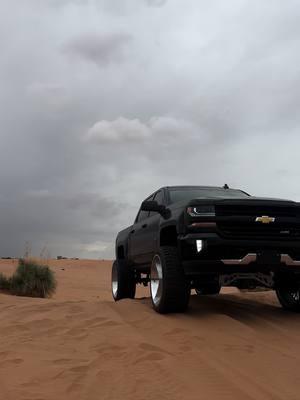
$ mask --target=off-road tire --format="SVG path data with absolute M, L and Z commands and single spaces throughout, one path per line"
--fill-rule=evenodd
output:
M 210 283 L 212 284 L 207 284 L 202 286 L 202 287 L 195 288 L 196 294 L 199 295 L 216 295 L 220 293 L 221 287 L 218 283 Z
M 279 301 L 282 307 L 285 309 L 295 312 L 300 312 L 300 287 L 295 287 L 295 288 L 284 286 L 276 289 L 276 293 Z
M 134 272 L 130 269 L 125 260 L 116 260 L 113 262 L 112 269 L 111 283 L 112 287 L 112 295 L 115 301 L 117 301 L 126 298 L 135 298 L 136 284 L 134 274 Z
M 176 247 L 166 246 L 162 246 L 158 252 L 154 255 L 151 267 L 150 278 L 150 289 L 153 308 L 159 313 L 185 312 L 188 306 L 190 295 L 190 283 L 186 278 L 184 274 L 183 269 L 179 261 L 178 252 Z M 155 279 L 157 266 L 157 262 L 161 262 L 161 278 L 159 281 L 160 287 L 160 295 L 155 297 Z

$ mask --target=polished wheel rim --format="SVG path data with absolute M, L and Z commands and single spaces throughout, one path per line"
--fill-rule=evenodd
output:
M 114 297 L 117 297 L 118 289 L 118 273 L 116 265 L 114 263 L 112 271 L 112 292 Z
M 300 291 L 298 290 L 294 290 L 296 291 L 290 291 L 288 294 L 290 298 L 291 298 L 293 302 L 298 303 L 300 302 Z
M 157 305 L 160 303 L 162 295 L 162 265 L 160 257 L 157 254 L 153 259 L 151 267 L 151 272 L 150 276 L 151 282 L 151 294 L 152 300 L 155 305 Z

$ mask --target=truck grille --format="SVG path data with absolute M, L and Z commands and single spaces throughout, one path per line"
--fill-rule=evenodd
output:
M 297 224 L 298 216 L 298 208 L 294 207 L 280 206 L 242 205 L 218 205 L 216 208 L 216 213 L 217 217 L 221 217 L 217 223 L 218 229 L 221 235 L 227 238 L 241 238 L 286 239 L 295 239 L 300 237 L 300 225 Z M 276 219 L 274 223 L 266 224 L 255 222 L 256 217 L 260 217 L 261 216 L 266 216 L 275 217 Z M 239 221 L 237 217 L 242 217 L 243 221 Z M 230 217 L 233 217 L 231 221 Z
M 235 238 L 251 238 L 276 238 L 280 239 L 291 238 L 296 238 L 300 237 L 300 229 L 288 226 L 274 226 L 272 227 L 260 224 L 255 225 L 248 223 L 249 224 L 244 223 L 243 225 L 223 223 L 218 223 L 218 229 L 223 236 Z
M 255 217 L 264 215 L 276 217 L 291 217 L 295 218 L 299 216 L 299 211 L 297 207 L 283 206 L 272 206 L 250 205 L 216 205 L 216 216 L 251 216 Z

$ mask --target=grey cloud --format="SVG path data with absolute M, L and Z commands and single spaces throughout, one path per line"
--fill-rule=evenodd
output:
M 188 8 L 183 8 L 180 0 L 169 1 L 166 7 L 150 10 L 147 1 L 130 0 L 72 1 L 56 2 L 31 0 L 27 2 L 12 1 L 2 6 L 0 20 L 1 39 L 2 59 L 0 70 L 0 185 L 0 255 L 21 255 L 26 241 L 30 241 L 36 255 L 47 242 L 52 255 L 58 254 L 83 257 L 112 257 L 115 234 L 134 220 L 140 201 L 159 186 L 176 184 L 230 184 L 256 194 L 300 199 L 298 185 L 299 112 L 300 94 L 298 46 L 300 39 L 300 27 L 297 21 L 300 14 L 299 2 L 226 1 L 202 2 L 191 0 Z M 151 5 L 163 5 L 158 0 Z
M 160 140 L 160 144 L 164 143 L 164 141 L 168 139 L 170 147 L 177 139 L 180 139 L 184 136 L 187 140 L 191 140 L 192 136 L 195 139 L 199 139 L 199 133 L 197 126 L 192 124 L 191 122 L 166 116 L 161 116 L 159 117 L 153 117 L 148 121 L 144 123 L 137 119 L 129 119 L 122 117 L 120 117 L 112 121 L 102 120 L 94 124 L 87 132 L 84 136 L 85 141 L 97 144 L 119 143 L 133 145 L 131 144 L 143 142 L 150 144 L 157 144 L 156 140 Z
M 85 136 L 85 140 L 88 141 L 98 143 L 112 143 L 128 141 L 132 142 L 138 141 L 142 141 L 151 136 L 150 128 L 141 122 L 137 119 L 130 120 L 122 117 L 120 117 L 113 121 L 109 121 L 103 120 L 96 123 L 90 128 Z
M 100 194 L 86 193 L 77 193 L 74 197 L 58 194 L 54 194 L 44 190 L 27 192 L 12 203 L 6 205 L 0 199 L 0 207 L 6 206 L 6 213 L 0 215 L 1 226 L 6 235 L 1 238 L 2 253 L 20 256 L 26 241 L 30 242 L 33 250 L 37 254 L 46 244 L 51 254 L 55 256 L 55 251 L 68 256 L 79 256 L 84 248 L 90 253 L 89 244 L 102 243 L 98 248 L 98 254 L 110 244 L 111 238 L 124 220 L 122 214 L 128 212 L 128 206 L 123 203 L 118 204 L 114 199 L 102 198 Z M 89 222 L 88 226 L 82 222 L 85 220 Z
M 156 7 L 160 7 L 164 6 L 167 2 L 167 0 L 146 0 L 146 2 L 149 6 Z
M 54 3 L 58 4 L 58 3 L 62 4 L 66 3 L 64 4 L 69 4 L 82 5 L 87 4 L 91 1 L 89 0 L 49 0 L 52 1 Z
M 80 212 L 84 211 L 94 217 L 101 218 L 101 223 L 104 220 L 108 219 L 112 227 L 120 218 L 120 214 L 124 213 L 124 212 L 128 207 L 127 203 L 122 203 L 121 199 L 117 202 L 112 198 L 103 197 L 98 193 L 78 193 L 72 197 L 67 198 L 63 199 L 67 209 Z
M 55 7 L 59 8 L 71 5 L 74 6 L 82 6 L 86 5 L 90 3 L 90 0 L 45 0 L 51 7 Z M 33 0 L 35 1 L 37 0 Z
M 131 41 L 132 37 L 128 34 L 115 33 L 113 34 L 88 34 L 72 39 L 65 45 L 64 50 L 69 54 L 77 56 L 86 61 L 92 62 L 102 67 L 110 64 L 119 62 L 123 59 L 125 46 Z

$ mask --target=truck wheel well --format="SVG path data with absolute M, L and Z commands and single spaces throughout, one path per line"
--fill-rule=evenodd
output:
M 164 228 L 163 228 L 160 233 L 160 246 L 177 246 L 177 231 L 175 226 L 169 226 Z
M 120 245 L 122 246 L 118 246 L 117 249 L 117 258 L 120 259 L 124 259 L 125 257 L 125 255 L 124 246 Z

